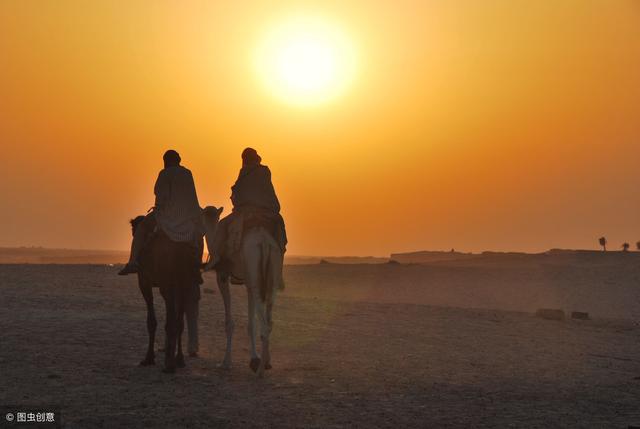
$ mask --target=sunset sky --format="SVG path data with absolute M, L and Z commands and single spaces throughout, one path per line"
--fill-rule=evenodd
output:
M 201 204 L 231 207 L 229 198 L 244 146 L 254 146 L 271 169 L 290 237 L 290 255 L 377 255 L 425 249 L 542 251 L 552 247 L 598 248 L 597 238 L 606 234 L 612 248 L 640 240 L 640 0 L 503 0 L 184 2 L 51 1 L 3 0 L 0 4 L 0 246 L 32 246 L 98 249 L 126 249 L 130 241 L 129 218 L 145 212 L 153 203 L 153 187 L 165 149 L 174 148 L 193 172 Z M 310 69 L 287 68 L 281 82 L 280 55 L 312 48 Z M 308 29 L 311 42 L 299 44 L 300 28 Z M 326 55 L 326 70 L 315 63 L 315 57 Z

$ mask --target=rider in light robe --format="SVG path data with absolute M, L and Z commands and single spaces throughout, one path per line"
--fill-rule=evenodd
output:
M 200 208 L 193 178 L 191 171 L 180 165 L 181 158 L 175 150 L 168 150 L 163 157 L 165 168 L 160 171 L 154 187 L 155 199 L 155 204 L 152 212 L 148 214 L 137 229 L 133 239 L 129 262 L 118 274 L 125 275 L 138 272 L 138 258 L 150 236 L 157 228 L 165 234 L 171 242 L 182 243 L 189 243 L 201 248 L 204 231 Z

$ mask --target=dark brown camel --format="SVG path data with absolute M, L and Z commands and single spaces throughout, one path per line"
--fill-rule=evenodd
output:
M 149 239 L 139 257 L 138 285 L 147 307 L 147 327 L 149 338 L 146 356 L 140 363 L 141 366 L 155 365 L 155 335 L 157 324 L 153 299 L 153 288 L 158 287 L 165 302 L 166 314 L 165 330 L 166 334 L 165 355 L 165 367 L 163 371 L 169 373 L 175 372 L 176 368 L 186 366 L 182 349 L 182 335 L 184 328 L 184 321 L 185 305 L 193 292 L 193 280 L 184 277 L 184 269 L 174 275 L 160 277 L 157 269 L 159 265 L 166 264 L 168 260 L 173 265 L 180 264 L 184 265 L 196 258 L 195 253 L 185 244 L 176 252 L 176 243 L 172 243 L 159 231 Z M 130 221 L 133 234 L 145 217 L 145 216 L 138 216 Z

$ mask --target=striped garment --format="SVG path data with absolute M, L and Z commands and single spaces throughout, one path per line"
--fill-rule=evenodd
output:
M 182 166 L 171 166 L 163 169 L 159 174 L 155 185 L 154 192 L 156 197 L 154 210 L 158 227 L 163 230 L 172 241 L 179 242 L 190 242 L 197 243 L 204 236 L 204 228 L 201 216 L 201 208 L 199 204 L 192 174 L 188 169 Z

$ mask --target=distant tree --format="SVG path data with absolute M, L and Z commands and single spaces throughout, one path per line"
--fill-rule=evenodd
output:
M 601 237 L 600 239 L 599 237 L 599 245 L 603 247 L 603 251 L 606 251 L 606 247 L 607 241 L 605 237 Z
M 629 243 L 625 242 L 626 243 L 623 243 L 621 247 L 622 247 L 623 251 L 624 252 L 628 252 L 630 246 Z

